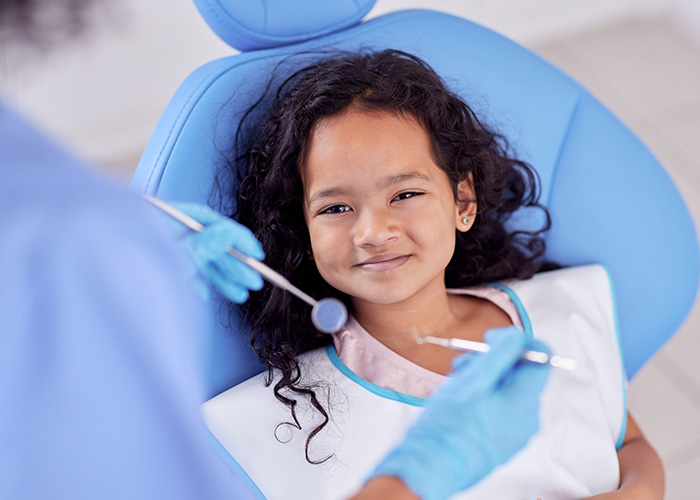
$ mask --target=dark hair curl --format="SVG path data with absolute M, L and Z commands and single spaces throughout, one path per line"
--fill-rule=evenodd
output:
M 550 225 L 548 211 L 538 203 L 538 178 L 529 164 L 509 156 L 507 140 L 485 126 L 468 105 L 447 87 L 440 77 L 424 62 L 415 56 L 395 50 L 335 54 L 296 71 L 280 84 L 267 116 L 258 127 L 242 123 L 237 134 L 237 146 L 244 151 L 231 166 L 232 171 L 243 168 L 237 203 L 237 219 L 253 230 L 265 249 L 267 263 L 302 289 L 319 298 L 333 295 L 349 305 L 349 297 L 327 285 L 309 257 L 310 241 L 303 214 L 303 187 L 299 169 L 311 128 L 322 118 L 334 115 L 351 106 L 367 112 L 387 112 L 414 115 L 430 135 L 436 163 L 448 176 L 456 197 L 458 183 L 472 176 L 478 204 L 478 214 L 471 230 L 466 233 L 457 232 L 456 249 L 446 271 L 446 286 L 465 287 L 510 278 L 529 278 L 548 264 L 542 262 L 545 246 L 542 234 Z M 266 285 L 260 293 L 253 293 L 243 308 L 251 325 L 251 345 L 268 368 L 268 384 L 274 379 L 274 369 L 282 375 L 274 387 L 275 396 L 290 407 L 295 426 L 300 427 L 295 412 L 296 401 L 289 394 L 307 395 L 324 417 L 324 422 L 310 433 L 306 442 L 306 459 L 317 464 L 309 456 L 309 443 L 329 419 L 312 388 L 303 386 L 297 357 L 302 352 L 329 344 L 330 338 L 316 330 L 311 322 L 308 306 L 280 289 Z M 536 207 L 546 215 L 543 227 L 534 231 L 508 231 L 506 221 L 520 207 Z M 250 108 L 248 117 L 256 116 Z

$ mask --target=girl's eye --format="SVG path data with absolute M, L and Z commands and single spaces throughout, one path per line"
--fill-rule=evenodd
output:
M 393 197 L 392 201 L 398 201 L 407 199 L 422 195 L 423 194 L 425 193 L 420 192 L 415 192 L 407 191 L 409 192 L 405 192 L 398 194 L 394 199 Z
M 352 211 L 350 207 L 346 205 L 334 205 L 329 207 L 328 207 L 320 211 L 319 214 L 338 214 L 347 212 Z

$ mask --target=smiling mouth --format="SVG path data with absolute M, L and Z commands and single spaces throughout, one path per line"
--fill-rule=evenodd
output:
M 400 255 L 397 256 L 375 259 L 358 264 L 355 267 L 362 270 L 372 272 L 383 272 L 395 269 L 403 265 L 410 259 L 410 255 Z

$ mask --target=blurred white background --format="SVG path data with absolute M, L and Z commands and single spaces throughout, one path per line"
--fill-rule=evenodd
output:
M 700 0 L 379 0 L 369 17 L 404 8 L 428 8 L 452 13 L 476 21 L 524 44 L 579 80 L 641 137 L 666 166 L 687 201 L 696 221 L 700 221 Z M 209 30 L 190 0 L 122 0 L 96 12 L 95 29 L 80 40 L 42 55 L 28 53 L 9 45 L 0 46 L 0 98 L 18 108 L 96 166 L 126 184 L 162 112 L 179 83 L 197 66 L 212 59 L 235 53 Z M 700 352 L 700 314 L 697 306 L 677 336 L 635 377 L 630 388 L 630 407 L 666 463 L 668 479 L 667 498 L 671 500 L 698 498 L 695 482 L 700 471 L 700 369 L 697 362 Z

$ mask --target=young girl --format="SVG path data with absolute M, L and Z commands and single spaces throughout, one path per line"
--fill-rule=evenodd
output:
M 373 465 L 394 445 L 436 387 L 443 382 L 456 352 L 438 346 L 417 344 L 414 334 L 482 341 L 485 330 L 513 325 L 549 344 L 557 354 L 578 359 L 579 367 L 573 372 L 555 371 L 542 398 L 540 430 L 523 451 L 458 498 L 655 498 L 663 497 L 663 470 L 659 459 L 624 408 L 624 377 L 616 335 L 611 290 L 606 272 L 598 266 L 557 270 L 543 260 L 544 242 L 540 235 L 549 226 L 547 210 L 538 203 L 535 172 L 525 163 L 509 156 L 505 140 L 482 124 L 472 111 L 426 64 L 409 54 L 392 51 L 335 56 L 297 71 L 281 85 L 273 110 L 258 130 L 243 128 L 252 140 L 240 160 L 246 168 L 238 193 L 238 220 L 252 229 L 266 251 L 266 262 L 314 297 L 338 296 L 352 313 L 346 327 L 331 337 L 314 330 L 306 304 L 269 285 L 253 295 L 243 308 L 252 325 L 252 344 L 269 371 L 209 401 L 204 408 L 212 432 L 259 485 L 273 478 L 263 489 L 270 498 L 340 498 L 359 486 Z M 541 231 L 510 231 L 507 223 L 513 212 L 527 206 L 546 215 Z M 518 416 L 494 415 L 495 425 Z

